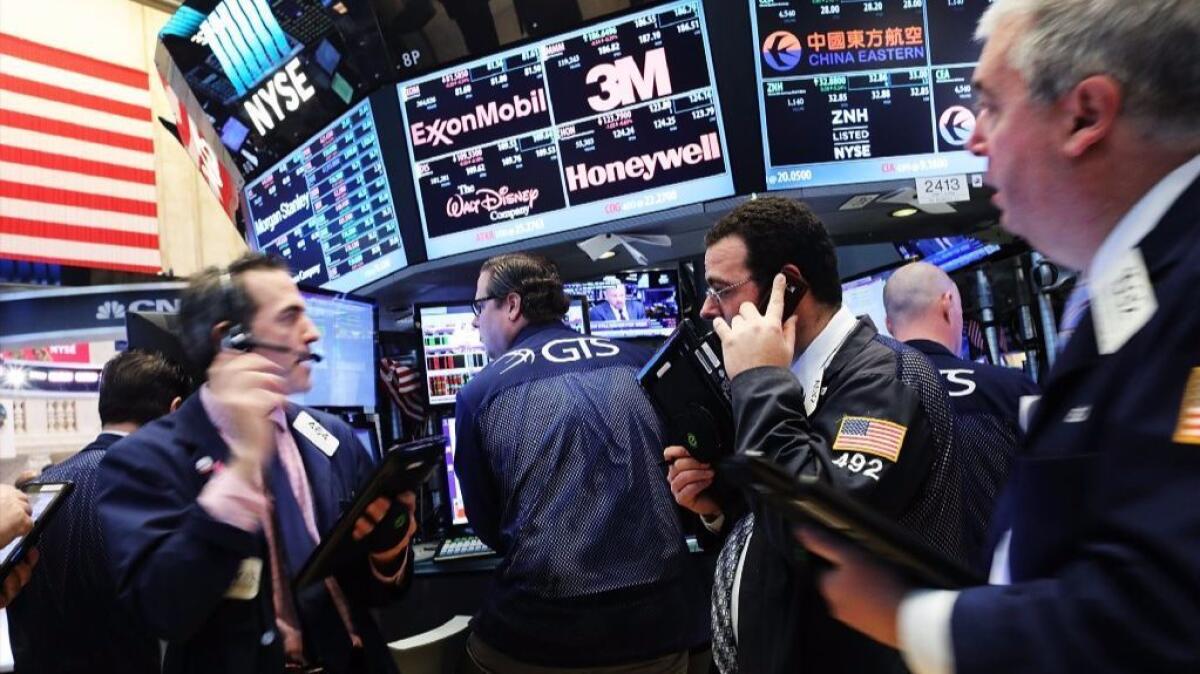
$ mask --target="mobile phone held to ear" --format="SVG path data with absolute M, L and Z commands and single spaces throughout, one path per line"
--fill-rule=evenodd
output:
M 808 290 L 808 285 L 800 276 L 781 269 L 780 273 L 784 274 L 786 278 L 783 313 L 781 317 L 784 322 L 793 314 Z M 757 308 L 761 314 L 765 314 L 770 300 L 771 287 L 767 287 L 759 301 Z

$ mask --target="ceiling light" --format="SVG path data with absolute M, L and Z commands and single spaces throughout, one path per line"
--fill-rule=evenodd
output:
M 598 256 L 597 260 L 603 260 L 610 259 L 616 256 L 616 252 L 613 250 L 609 250 L 602 253 Z
M 893 217 L 900 218 L 909 217 L 918 213 L 920 211 L 916 208 L 910 207 L 904 207 L 906 208 L 901 208 L 894 211 L 889 214 Z

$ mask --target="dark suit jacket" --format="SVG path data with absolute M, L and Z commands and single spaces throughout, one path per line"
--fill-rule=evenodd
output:
M 29 583 L 8 608 L 9 631 L 17 671 L 47 674 L 69 674 L 81 671 L 118 674 L 153 674 L 160 671 L 160 642 L 118 603 L 96 507 L 98 485 L 96 469 L 107 449 L 122 437 L 104 432 L 73 457 L 42 472 L 39 482 L 71 481 L 76 485 L 61 510 L 45 529 L 37 546 L 41 556 Z
M 739 451 L 758 450 L 793 474 L 818 474 L 891 517 L 933 547 L 964 562 L 971 557 L 967 542 L 986 528 L 987 518 L 973 518 L 960 497 L 964 465 L 956 459 L 950 404 L 936 370 L 922 354 L 878 333 L 868 322 L 861 320 L 824 372 L 823 392 L 811 417 L 805 414 L 801 386 L 792 372 L 782 368 L 757 368 L 741 374 L 731 382 Z M 738 660 L 740 672 L 759 674 L 806 672 L 858 674 L 904 670 L 898 654 L 833 620 L 816 588 L 812 565 L 791 536 L 791 527 L 771 511 L 759 508 L 746 554 L 739 597 Z M 895 462 L 866 452 L 833 450 L 842 422 L 847 416 L 880 419 L 904 426 L 906 431 Z
M 1099 355 L 1091 314 L 1085 316 L 1052 370 L 1004 500 L 1009 502 L 1011 586 L 974 588 L 961 594 L 954 609 L 951 628 L 957 674 L 1024 672 L 1105 674 L 1112 672 L 1200 672 L 1200 507 L 1200 446 L 1174 440 L 1190 379 L 1193 396 L 1200 385 L 1200 262 L 1200 182 L 1196 180 L 1140 245 L 1159 306 L 1151 320 L 1113 355 Z
M 276 631 L 268 550 L 262 533 L 250 533 L 211 518 L 195 501 L 212 473 L 201 469 L 207 461 L 227 462 L 230 454 L 195 393 L 173 414 L 146 426 L 114 446 L 101 463 L 99 509 L 121 599 L 161 638 L 169 641 L 163 669 L 170 674 L 188 672 L 258 673 L 283 671 L 282 640 Z M 289 405 L 286 411 L 290 426 L 300 410 L 308 413 L 340 442 L 331 458 L 297 432 L 293 434 L 310 482 L 318 529 L 327 533 L 373 467 L 348 425 L 336 417 L 311 409 Z M 349 638 L 324 585 L 315 585 L 296 595 L 307 650 L 334 672 L 346 671 L 353 656 Z M 375 580 L 365 558 L 359 566 L 337 577 L 349 599 L 354 626 L 363 639 L 368 673 L 396 671 L 366 604 L 388 602 L 398 590 Z M 261 580 L 256 597 L 246 600 L 225 598 L 243 559 L 263 560 Z
M 589 312 L 590 320 L 608 321 L 617 320 L 613 309 L 607 302 L 603 302 L 592 307 Z M 626 299 L 625 307 L 627 314 L 627 320 L 637 320 L 646 318 L 645 308 L 642 302 L 631 297 Z
M 1003 485 L 1007 482 L 1016 453 L 1023 436 L 1018 420 L 1019 402 L 1023 396 L 1040 396 L 1041 390 L 1035 383 L 1018 370 L 962 360 L 938 343 L 925 340 L 908 340 L 907 344 L 927 355 L 944 379 L 955 415 L 955 435 L 960 457 L 967 468 L 964 472 L 963 493 L 973 497 L 964 500 L 968 507 L 981 508 L 973 517 L 987 521 Z M 991 564 L 992 549 L 983 530 L 973 530 L 970 545 L 974 565 L 985 577 Z

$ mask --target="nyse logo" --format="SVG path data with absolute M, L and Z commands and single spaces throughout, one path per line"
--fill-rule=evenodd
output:
M 620 353 L 619 348 L 608 340 L 590 337 L 582 337 L 556 340 L 549 342 L 542 347 L 542 356 L 553 363 L 568 363 L 595 358 L 602 358 L 615 356 Z
M 590 106 L 595 112 L 603 112 L 672 93 L 672 86 L 664 48 L 660 47 L 647 52 L 643 66 L 640 70 L 633 56 L 623 57 L 610 64 L 595 65 L 587 74 L 586 79 L 587 84 L 598 84 L 602 95 L 591 96 L 587 99 Z
M 243 103 L 243 108 L 260 136 L 275 128 L 276 124 L 284 121 L 288 113 L 296 111 L 301 104 L 311 99 L 317 92 L 308 82 L 307 77 L 300 69 L 301 64 L 298 58 L 291 61 L 271 77 Z

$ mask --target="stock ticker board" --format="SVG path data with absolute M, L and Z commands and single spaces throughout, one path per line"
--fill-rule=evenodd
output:
M 985 160 L 969 154 L 966 145 L 975 123 L 971 77 L 981 49 L 972 39 L 975 23 L 992 0 L 751 0 L 757 56 L 758 81 L 768 190 L 981 172 L 986 168 Z
M 733 187 L 700 0 L 691 0 L 658 7 L 543 40 L 399 85 L 405 135 L 414 163 L 414 180 L 428 254 L 431 259 L 733 194 Z
M 369 99 L 364 99 L 245 188 L 249 238 L 255 249 L 287 259 L 296 281 L 346 293 L 408 265 Z

